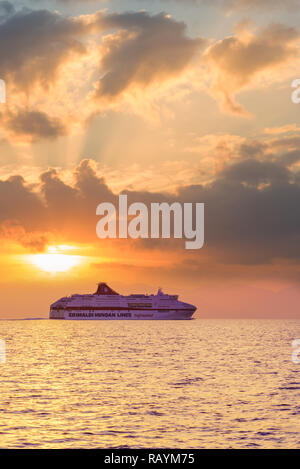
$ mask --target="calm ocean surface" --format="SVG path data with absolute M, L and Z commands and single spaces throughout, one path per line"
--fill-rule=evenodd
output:
M 6 364 L 0 364 L 0 448 L 6 448 L 204 448 L 300 448 L 300 365 L 293 364 L 291 341 L 300 337 L 300 321 L 242 320 L 195 320 L 191 321 L 101 321 L 97 322 L 31 321 L 0 321 L 0 339 L 6 340 Z

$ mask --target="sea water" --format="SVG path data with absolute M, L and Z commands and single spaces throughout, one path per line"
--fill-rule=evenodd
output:
M 300 320 L 206 320 L 196 319 L 191 321 L 48 321 L 0 321 L 0 338 L 5 344 L 5 358 L 0 365 L 0 448 L 300 448 L 300 365 L 292 361 L 292 342 L 300 337 Z

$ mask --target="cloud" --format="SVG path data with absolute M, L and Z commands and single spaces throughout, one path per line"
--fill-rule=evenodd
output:
M 15 9 L 13 5 L 13 4 L 8 1 L 0 1 L 0 22 L 5 18 L 15 13 Z
M 300 132 L 300 127 L 296 127 L 298 126 L 295 124 L 286 124 L 286 125 L 278 127 L 265 128 L 263 131 L 263 133 L 271 135 L 278 135 L 287 133 L 292 132 Z
M 237 25 L 235 34 L 209 46 L 207 40 L 200 37 L 192 38 L 188 36 L 185 23 L 178 21 L 163 13 L 152 15 L 146 12 L 110 13 L 99 11 L 93 14 L 74 17 L 65 17 L 55 11 L 22 9 L 17 11 L 9 2 L 1 2 L 0 8 L 3 18 L 0 22 L 0 58 L 3 78 L 8 82 L 8 100 L 2 115 L 2 125 L 9 140 L 32 142 L 64 136 L 74 129 L 80 133 L 82 125 L 88 123 L 91 116 L 109 109 L 129 109 L 144 116 L 155 115 L 156 106 L 161 116 L 160 104 L 166 96 L 176 96 L 176 86 L 183 85 L 187 93 L 197 85 L 193 81 L 197 81 L 211 93 L 224 111 L 240 116 L 249 116 L 248 112 L 236 99 L 237 93 L 257 84 L 267 73 L 269 82 L 280 79 L 282 68 L 298 58 L 297 43 L 300 39 L 298 30 L 274 23 L 253 32 L 245 22 Z
M 66 3 L 75 3 L 73 2 L 82 3 L 104 3 L 112 1 L 110 0 L 56 0 L 57 2 Z M 39 0 L 34 0 L 37 1 L 41 1 Z
M 105 37 L 101 49 L 101 62 L 100 67 L 103 75 L 96 87 L 96 95 L 99 99 L 107 97 L 111 98 L 119 96 L 122 92 L 134 86 L 145 87 L 154 82 L 160 83 L 181 74 L 195 56 L 205 45 L 206 41 L 200 38 L 192 39 L 186 36 L 186 25 L 182 22 L 175 21 L 165 14 L 151 15 L 144 12 L 137 13 L 107 14 L 98 16 L 98 26 L 104 30 L 116 29 L 118 31 Z
M 268 183 L 285 183 L 289 182 L 292 176 L 286 168 L 274 162 L 266 161 L 262 162 L 254 159 L 247 159 L 232 165 L 230 165 L 222 171 L 221 176 L 228 182 L 246 183 L 251 186 L 257 187 L 261 184 Z
M 150 15 L 146 12 L 118 13 L 111 14 L 100 12 L 90 15 L 66 18 L 57 12 L 24 9 L 19 11 L 11 10 L 0 25 L 0 60 L 2 68 L 2 78 L 12 82 L 21 89 L 27 91 L 37 83 L 45 89 L 57 79 L 60 68 L 69 60 L 88 53 L 87 48 L 83 40 L 92 33 L 102 34 L 115 29 L 104 37 L 101 49 L 101 69 L 102 78 L 97 85 L 97 95 L 102 96 L 116 96 L 133 84 L 145 86 L 156 80 L 160 82 L 182 72 L 200 48 L 207 42 L 200 38 L 192 39 L 186 36 L 186 24 L 173 20 L 167 14 Z
M 44 230 L 45 226 L 44 207 L 43 203 L 39 195 L 35 192 L 33 187 L 26 184 L 25 180 L 19 175 L 14 175 L 4 180 L 0 180 L 0 199 L 1 203 L 0 216 L 0 223 L 6 222 L 9 220 L 13 220 L 23 226 L 25 230 L 29 232 L 37 230 Z
M 44 252 L 49 242 L 49 237 L 44 233 L 34 232 L 30 232 L 26 231 L 22 225 L 18 222 L 13 220 L 7 220 L 0 225 L 0 238 L 4 240 L 14 241 L 32 252 Z
M 271 71 L 274 76 L 278 67 L 298 57 L 298 51 L 296 43 L 300 36 L 299 31 L 295 28 L 286 26 L 279 24 L 271 24 L 265 28 L 259 29 L 254 33 L 248 30 L 245 23 L 242 23 L 237 26 L 237 31 L 236 35 L 225 38 L 210 46 L 207 50 L 205 54 L 206 61 L 214 77 L 211 92 L 220 104 L 221 108 L 227 112 L 242 116 L 250 115 L 235 99 L 236 94 L 250 84 L 260 75 L 265 72 Z
M 67 134 L 67 128 L 60 120 L 47 115 L 46 113 L 38 111 L 32 111 L 20 110 L 16 112 L 9 112 L 3 115 L 3 122 L 2 124 L 8 133 L 15 137 L 19 138 L 23 141 L 27 141 L 32 142 L 43 139 L 50 140 L 54 139 L 60 136 L 63 136 Z
M 58 13 L 45 10 L 32 10 L 25 8 L 18 11 L 10 10 L 0 24 L 0 58 L 2 79 L 6 80 L 8 84 L 12 84 L 19 90 L 29 92 L 37 84 L 44 88 L 48 88 L 51 83 L 57 78 L 60 67 L 69 59 L 85 53 L 86 49 L 79 38 L 86 33 L 86 26 L 83 21 L 72 18 L 65 18 Z
M 204 4 L 210 6 L 215 6 L 224 9 L 229 12 L 241 10 L 258 9 L 274 9 L 279 8 L 286 9 L 299 8 L 298 0 L 233 0 L 160 0 L 162 1 L 172 3 L 170 2 L 175 2 L 188 5 L 199 5 Z M 141 0 L 145 2 L 147 0 Z
M 206 206 L 206 244 L 204 249 L 193 255 L 204 256 L 212 262 L 229 264 L 260 265 L 271 263 L 277 259 L 281 259 L 291 262 L 298 262 L 300 258 L 300 220 L 297 215 L 300 202 L 300 186 L 297 174 L 286 166 L 284 160 L 280 159 L 270 161 L 247 157 L 246 153 L 241 155 L 239 160 L 228 163 L 216 174 L 214 180 L 206 185 L 198 184 L 179 187 L 176 194 L 127 190 L 129 204 L 136 201 L 148 204 L 152 202 L 204 202 Z M 56 236 L 71 243 L 82 242 L 98 243 L 95 231 L 97 219 L 95 214 L 96 206 L 102 202 L 118 203 L 118 195 L 111 191 L 102 177 L 98 175 L 91 160 L 83 160 L 75 170 L 73 183 L 63 181 L 56 169 L 51 169 L 41 174 L 39 186 L 28 186 L 22 177 L 16 176 L 0 182 L 0 200 L 5 200 L 5 204 L 1 203 L 0 224 L 7 223 L 12 220 L 30 233 L 30 239 L 43 232 Z M 184 248 L 178 240 L 172 242 L 145 240 L 129 241 L 127 243 L 135 243 L 135 249 L 167 249 L 177 251 Z
M 231 12 L 232 11 L 257 8 L 258 9 L 270 9 L 279 8 L 283 9 L 290 8 L 299 8 L 298 0 L 262 0 L 264 1 L 258 0 L 204 0 L 204 2 L 208 4 L 212 4 L 225 9 L 226 10 Z
M 53 138 L 64 134 L 80 123 L 84 124 L 91 116 L 121 102 L 126 91 L 129 105 L 138 109 L 140 100 L 145 103 L 145 96 L 138 98 L 135 93 L 139 90 L 143 92 L 152 85 L 161 90 L 161 85 L 174 83 L 183 73 L 206 44 L 204 39 L 187 37 L 185 23 L 177 21 L 164 14 L 153 15 L 143 12 L 110 14 L 102 11 L 89 15 L 82 15 L 75 17 L 65 17 L 56 11 L 23 9 L 17 11 L 9 2 L 2 7 L 3 16 L 0 26 L 0 48 L 1 78 L 6 81 L 8 99 L 3 115 L 3 122 L 12 135 L 18 134 L 19 140 L 23 134 L 25 140 L 36 141 L 40 138 Z M 33 121 L 30 127 L 29 116 Z
M 263 164 L 273 163 L 278 164 L 282 167 L 291 169 L 294 178 L 298 168 L 297 164 L 300 157 L 300 131 L 294 123 L 286 126 L 264 129 L 260 137 L 249 138 L 228 134 L 211 134 L 196 138 L 190 144 L 186 151 L 193 154 L 194 158 L 198 156 L 201 158 L 198 170 L 206 168 L 202 181 L 206 184 L 213 181 L 215 177 L 231 164 L 237 165 L 247 160 L 253 164 L 257 161 L 262 163 L 261 169 L 264 176 L 266 169 Z M 251 175 L 251 165 L 247 169 Z

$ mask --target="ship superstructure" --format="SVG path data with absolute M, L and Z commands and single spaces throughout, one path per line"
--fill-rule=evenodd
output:
M 105 283 L 99 283 L 97 290 L 94 294 L 75 294 L 69 297 L 64 297 L 53 303 L 50 307 L 50 319 L 75 320 L 149 320 L 178 319 L 182 320 L 191 319 L 196 310 L 195 306 L 178 300 L 178 295 L 171 295 L 165 294 L 159 289 L 156 295 L 133 294 L 126 296 L 118 294 Z

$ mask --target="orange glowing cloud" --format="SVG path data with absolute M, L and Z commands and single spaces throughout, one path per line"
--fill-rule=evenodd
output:
M 298 47 L 300 36 L 298 29 L 278 24 L 273 24 L 259 29 L 254 33 L 247 27 L 248 23 L 242 22 L 236 26 L 237 31 L 235 35 L 223 39 L 208 47 L 205 53 L 205 59 L 214 78 L 211 89 L 211 93 L 218 101 L 223 111 L 242 116 L 249 116 L 248 112 L 235 99 L 236 94 L 250 85 L 253 85 L 255 80 L 263 76 L 267 77 L 269 83 L 282 79 L 282 66 L 299 60 Z

